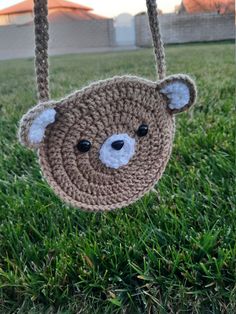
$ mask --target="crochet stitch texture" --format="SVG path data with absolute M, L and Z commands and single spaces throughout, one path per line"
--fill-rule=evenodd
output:
M 164 52 L 160 47 L 161 41 L 157 17 L 152 10 L 156 10 L 155 1 L 147 0 L 151 28 L 155 45 L 156 55 L 159 59 L 159 75 L 162 79 L 154 82 L 138 77 L 126 76 L 116 77 L 94 83 L 58 101 L 48 101 L 49 91 L 42 91 L 47 85 L 38 84 L 39 96 L 40 103 L 23 116 L 20 124 L 19 137 L 22 144 L 38 150 L 39 161 L 44 177 L 57 195 L 70 205 L 89 211 L 104 211 L 123 207 L 133 203 L 154 187 L 165 169 L 171 153 L 175 129 L 175 114 L 185 110 L 194 104 L 196 97 L 196 90 L 194 82 L 187 76 L 182 74 L 174 75 L 164 78 L 165 69 Z M 46 0 L 35 1 L 38 12 L 45 13 Z M 138 130 L 141 125 L 146 125 L 148 129 L 144 136 L 139 136 Z M 78 144 L 82 141 L 87 143 L 87 148 L 81 151 Z M 118 143 L 111 142 L 111 147 L 105 147 L 111 139 L 119 139 Z M 44 6 L 43 10 L 37 7 L 39 3 Z M 43 78 L 46 83 L 47 78 Z M 47 71 L 43 74 L 48 75 Z

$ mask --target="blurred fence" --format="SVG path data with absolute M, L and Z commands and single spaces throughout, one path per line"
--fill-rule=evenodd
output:
M 105 50 L 115 45 L 115 33 L 112 19 L 105 19 L 103 20 L 77 21 L 55 22 L 50 24 L 50 37 L 49 52 L 53 55 L 69 53 L 76 53 L 86 51 L 101 50 Z M 34 54 L 34 36 L 33 23 L 23 25 L 18 25 L 0 26 L 0 59 L 6 59 L 28 57 L 32 57 Z
M 234 39 L 235 37 L 235 32 L 234 15 L 232 14 L 222 15 L 214 13 L 205 13 L 201 14 L 168 14 L 160 15 L 160 21 L 163 39 L 165 43 L 182 43 L 191 42 L 212 41 Z M 135 22 L 136 44 L 137 46 L 142 47 L 151 46 L 151 36 L 147 16 L 146 14 L 140 14 L 135 16 Z

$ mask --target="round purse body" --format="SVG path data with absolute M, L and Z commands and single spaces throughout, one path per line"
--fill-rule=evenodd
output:
M 167 109 L 165 97 L 158 92 L 157 84 L 152 82 L 136 78 L 123 77 L 108 80 L 93 85 L 66 98 L 62 101 L 49 104 L 56 110 L 55 121 L 47 126 L 44 138 L 39 147 L 39 156 L 41 168 L 46 179 L 57 195 L 74 206 L 87 210 L 109 210 L 122 207 L 134 202 L 152 188 L 161 176 L 165 168 L 171 152 L 174 130 L 174 119 Z

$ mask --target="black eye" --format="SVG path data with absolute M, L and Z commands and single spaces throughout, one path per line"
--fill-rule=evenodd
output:
M 84 153 L 89 151 L 91 147 L 91 143 L 87 140 L 82 140 L 77 144 L 77 148 L 80 152 Z
M 148 132 L 148 125 L 144 124 L 143 124 L 141 125 L 140 125 L 137 131 L 137 135 L 140 137 L 146 136 Z

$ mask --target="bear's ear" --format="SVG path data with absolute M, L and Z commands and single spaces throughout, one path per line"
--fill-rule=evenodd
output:
M 171 113 L 175 114 L 186 110 L 194 104 L 196 100 L 197 93 L 195 84 L 191 78 L 186 75 L 176 75 L 170 76 L 165 79 L 158 85 L 160 93 L 167 97 L 167 106 Z
M 56 111 L 52 106 L 52 104 L 40 104 L 35 107 L 27 112 L 22 118 L 20 123 L 19 134 L 19 139 L 22 144 L 30 148 L 38 148 L 44 137 L 45 131 L 47 126 L 55 121 Z

